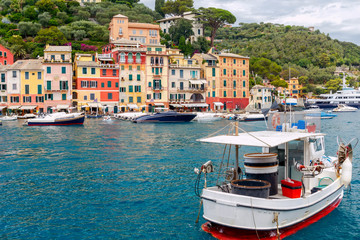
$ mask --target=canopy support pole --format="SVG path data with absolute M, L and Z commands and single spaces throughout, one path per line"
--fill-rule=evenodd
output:
M 238 173 L 239 165 L 239 145 L 235 145 L 236 153 L 236 162 L 235 175 L 235 179 L 239 179 Z M 235 136 L 238 136 L 239 135 L 238 126 L 238 121 L 236 121 L 235 124 Z

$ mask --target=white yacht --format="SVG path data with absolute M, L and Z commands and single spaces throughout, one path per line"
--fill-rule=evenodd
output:
M 333 109 L 333 112 L 354 112 L 358 110 L 356 107 L 351 107 L 345 104 L 339 104 L 337 108 Z
M 225 148 L 222 160 L 218 167 L 218 177 L 206 179 L 215 169 L 211 160 L 202 165 L 200 170 L 195 168 L 195 172 L 198 176 L 195 190 L 203 206 L 203 218 L 208 221 L 202 225 L 202 229 L 219 239 L 232 239 L 231 237 L 238 239 L 281 239 L 292 234 L 324 217 L 338 206 L 343 198 L 344 190 L 351 182 L 353 149 L 350 143 L 339 143 L 337 158 L 325 156 L 325 141 L 324 134 L 320 132 L 320 118 L 307 118 L 304 112 L 290 115 L 286 113 L 273 113 L 269 118 L 267 131 L 247 132 L 239 132 L 237 125 L 231 127 L 236 132 L 199 139 L 200 142 L 225 144 Z M 240 160 L 239 151 L 240 147 L 245 153 L 244 158 L 244 172 L 240 166 Z M 204 174 L 204 188 L 200 187 L 201 174 Z M 216 180 L 216 184 L 210 186 L 210 179 Z M 254 151 L 254 146 L 260 151 L 247 153 L 247 150 Z M 235 150 L 235 154 L 231 155 L 230 150 Z

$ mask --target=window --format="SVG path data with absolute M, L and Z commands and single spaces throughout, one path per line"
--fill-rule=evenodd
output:
M 132 33 L 135 34 L 136 34 L 136 30 L 133 30 Z
M 62 100 L 66 100 L 66 94 L 62 94 Z
M 224 58 L 223 61 L 223 63 L 226 63 L 226 58 Z
M 47 73 L 50 74 L 51 74 L 51 67 L 47 67 Z
M 155 62 L 154 61 L 154 57 L 151 57 L 151 62 L 150 60 L 151 64 L 152 66 Z
M 244 69 L 243 71 L 243 76 L 247 75 L 246 74 L 246 71 Z
M 162 48 L 155 48 L 155 51 L 158 52 L 162 52 Z
M 233 70 L 233 75 L 236 76 L 236 70 Z
M 95 100 L 95 94 L 94 93 L 90 93 L 90 100 Z
M 173 89 L 174 88 L 176 87 L 175 82 L 172 82 L 171 84 Z
M 243 61 L 243 65 L 247 64 L 246 63 L 244 59 Z
M 195 71 L 190 71 L 190 77 L 193 78 L 197 78 L 197 73 L 199 72 Z
M 139 34 L 142 35 L 143 34 L 143 30 L 139 30 Z
M 62 67 L 62 74 L 66 74 L 66 67 Z
M 226 80 L 224 80 L 224 87 L 226 87 Z
M 227 97 L 227 93 L 228 92 L 224 91 L 223 96 L 226 97 Z
M 137 66 L 137 71 L 140 71 L 140 66 Z
M 42 94 L 42 85 L 38 85 L 38 94 Z
M 106 76 L 106 69 L 102 69 L 102 75 Z
M 215 91 L 212 91 L 212 97 L 215 97 Z
M 153 89 L 156 90 L 161 90 L 162 88 L 161 84 L 161 80 L 153 80 Z
M 29 72 L 25 72 L 25 78 L 26 80 L 29 79 Z
M 25 85 L 25 94 L 29 94 L 29 85 Z
M 160 57 L 160 65 L 163 65 L 163 57 Z
M 123 34 L 122 29 L 123 28 L 119 28 L 119 35 L 122 35 Z
M 30 103 L 31 103 L 31 96 L 26 97 L 28 96 L 23 96 L 23 102 Z
M 141 79 L 141 75 L 139 74 L 137 74 L 137 81 L 140 81 Z
M 129 65 L 129 70 L 132 70 L 132 65 Z
M 124 70 L 124 65 L 121 65 L 121 70 Z
M 153 93 L 153 98 L 157 100 L 161 99 L 161 93 Z
M 65 55 L 63 54 L 61 54 L 61 60 L 65 61 Z
M 5 73 L 1 73 L 1 82 L 5 82 Z
M 120 53 L 120 61 L 121 63 L 125 63 L 125 53 L 121 52 L 123 53 Z
M 4 57 L 7 57 L 7 52 L 4 52 Z
M 235 60 L 234 58 L 233 63 L 236 64 L 236 59 Z
M 2 51 L 0 51 L 0 56 L 2 56 Z
M 201 35 L 201 29 L 198 29 L 198 35 Z
M 111 88 L 111 81 L 108 81 L 107 83 L 107 87 L 110 88 Z
M 133 86 L 131 85 L 127 86 L 129 87 L 129 92 L 133 92 Z
M 180 82 L 180 90 L 183 90 L 184 88 L 184 83 L 182 82 Z
M 17 90 L 17 84 L 13 84 L 12 87 L 13 90 Z
M 234 97 L 236 97 L 236 91 L 234 91 L 233 94 Z
M 233 83 L 233 88 L 236 88 L 236 80 L 234 80 Z
M 104 88 L 104 83 L 101 83 L 101 88 Z
M 81 88 L 88 88 L 89 86 L 88 85 L 88 81 L 81 81 Z
M 216 75 L 216 69 L 214 68 L 212 68 L 212 76 L 215 77 Z
M 183 70 L 180 70 L 180 78 L 183 78 Z
M 212 80 L 212 88 L 215 88 L 216 87 L 215 80 Z
M 96 72 L 95 68 L 91 68 L 91 74 L 94 75 L 96 74 Z
M 223 69 L 223 75 L 226 75 L 226 69 Z
M 141 87 L 142 86 L 139 85 L 135 86 L 135 92 L 141 92 Z
M 12 71 L 12 75 L 14 79 L 15 78 L 17 77 L 17 72 L 16 71 Z
M 175 75 L 176 72 L 175 69 L 172 69 L 171 72 L 172 75 Z
M 133 80 L 132 75 L 133 74 L 129 74 L 129 81 L 132 81 Z
M 38 72 L 38 80 L 41 80 L 42 78 L 42 72 Z
M 151 99 L 151 94 L 147 94 L 147 98 L 148 100 Z
M 136 56 L 136 63 L 141 63 L 141 57 L 140 53 L 137 53 Z
M 118 84 L 119 86 L 118 82 L 115 82 L 115 87 L 118 88 L 119 87 Z
M 137 103 L 141 103 L 141 97 L 137 97 Z
M 5 65 L 7 65 L 7 61 L 5 59 L 4 64 Z
M 128 55 L 128 63 L 133 63 L 133 55 L 134 54 L 130 53 Z
M 60 90 L 68 90 L 68 81 L 60 81 Z
M 87 100 L 87 95 L 84 95 L 84 100 Z
M 243 87 L 246 87 L 246 83 L 247 82 L 243 81 Z
M 82 68 L 82 72 L 83 74 L 87 74 L 87 68 Z
M 55 55 L 51 55 L 51 60 L 55 60 Z
M 151 52 L 152 48 L 147 48 L 147 51 Z
M 126 92 L 126 87 L 120 87 L 119 91 L 122 92 Z
M 246 93 L 247 92 L 243 91 L 243 97 L 246 97 Z
M 129 103 L 133 103 L 133 97 L 129 97 Z
M 151 82 L 149 82 L 148 85 L 148 87 L 151 87 Z
M 97 88 L 97 81 L 90 81 L 90 88 Z
M 111 100 L 113 98 L 112 93 L 108 93 L 108 99 Z

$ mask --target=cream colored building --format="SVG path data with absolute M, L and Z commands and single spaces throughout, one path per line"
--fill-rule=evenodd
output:
M 249 104 L 247 108 L 250 110 L 254 109 L 258 109 L 257 110 L 270 108 L 272 104 L 272 99 L 271 94 L 272 90 L 271 88 L 259 85 L 255 85 L 250 91 L 250 100 Z

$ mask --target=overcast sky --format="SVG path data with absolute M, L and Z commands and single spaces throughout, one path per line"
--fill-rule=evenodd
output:
M 355 43 L 360 46 L 360 0 L 296 0 L 216 0 L 194 0 L 195 8 L 204 7 L 214 7 L 228 10 L 236 16 L 237 20 L 234 26 L 238 25 L 239 22 L 254 23 L 277 23 L 287 25 L 294 25 L 308 27 L 312 26 L 324 33 L 329 34 L 331 38 Z M 139 1 L 154 10 L 155 0 L 141 0 Z

